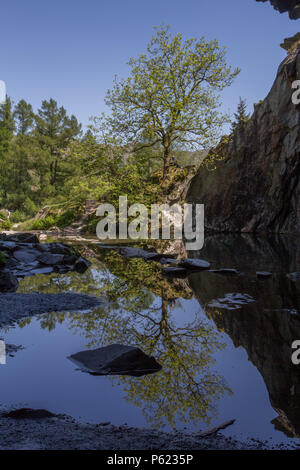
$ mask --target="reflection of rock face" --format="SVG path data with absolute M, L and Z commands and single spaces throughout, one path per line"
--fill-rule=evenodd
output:
M 273 421 L 274 426 L 290 436 L 300 436 L 300 366 L 293 365 L 291 361 L 292 350 L 291 346 L 293 341 L 300 338 L 300 281 L 294 282 L 286 277 L 286 272 L 300 270 L 300 261 L 295 254 L 300 246 L 300 242 L 279 238 L 274 241 L 257 240 L 247 237 L 246 241 L 237 237 L 214 236 L 207 239 L 206 244 L 200 255 L 214 262 L 234 265 L 238 269 L 246 273 L 241 276 L 228 278 L 207 272 L 193 274 L 188 281 L 202 306 L 206 308 L 206 314 L 214 320 L 218 328 L 223 329 L 231 338 L 236 347 L 241 346 L 247 351 L 249 359 L 261 373 L 269 393 L 271 404 L 279 416 Z M 238 310 L 225 310 L 218 308 L 210 308 L 206 305 L 213 300 L 234 292 L 246 293 L 254 298 L 255 302 L 243 306 Z M 256 279 L 255 272 L 262 264 L 274 273 L 271 279 Z M 244 263 L 248 265 L 246 270 Z M 242 255 L 247 253 L 248 257 Z
M 298 0 L 269 0 L 271 4 L 273 7 L 281 13 L 287 12 L 288 11 L 291 19 L 295 19 L 300 18 L 300 1 Z M 267 0 L 255 0 L 257 1 L 264 2 L 269 1 Z
M 300 187 L 300 135 L 299 130 L 300 118 L 299 107 L 292 103 L 292 82 L 300 78 L 300 48 L 295 52 L 290 54 L 280 66 L 274 85 L 265 100 L 255 105 L 254 113 L 243 129 L 238 130 L 228 143 L 224 140 L 213 152 L 225 158 L 218 162 L 216 170 L 210 171 L 203 165 L 191 182 L 187 197 L 188 202 L 205 204 L 205 228 L 221 232 L 256 232 L 261 231 L 291 233 L 300 232 L 300 213 L 299 209 Z

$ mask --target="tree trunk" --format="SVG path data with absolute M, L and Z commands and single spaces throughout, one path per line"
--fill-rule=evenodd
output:
M 164 157 L 163 176 L 163 180 L 166 177 L 169 169 L 170 163 L 170 159 L 171 157 L 170 152 L 170 148 L 169 139 L 167 136 L 164 140 L 163 145 L 164 143 Z

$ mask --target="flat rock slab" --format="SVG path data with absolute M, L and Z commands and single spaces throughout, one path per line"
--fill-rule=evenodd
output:
M 0 326 L 13 323 L 24 317 L 29 317 L 34 315 L 52 312 L 71 311 L 80 311 L 93 309 L 105 304 L 103 299 L 81 294 L 71 293 L 47 294 L 36 293 L 20 294 L 2 293 L 4 294 L 0 294 Z
M 16 249 L 17 245 L 16 242 L 8 241 L 0 241 L 0 249 L 2 250 L 6 250 L 8 251 Z
M 287 274 L 287 276 L 290 280 L 295 281 L 299 281 L 300 279 L 300 273 L 298 272 L 295 272 Z
M 41 255 L 39 253 L 38 257 L 38 261 L 42 263 L 42 264 L 54 266 L 55 265 L 62 263 L 64 256 L 65 255 L 61 254 L 46 253 Z M 15 256 L 16 258 L 16 254 L 17 254 L 16 252 Z
M 158 261 L 163 265 L 169 264 L 178 265 L 179 261 L 175 259 L 171 258 L 163 257 Z
M 205 270 L 210 269 L 210 263 L 204 260 L 200 259 L 186 258 L 187 259 L 183 259 L 179 264 L 179 266 L 183 267 L 190 270 Z
M 141 376 L 147 374 L 156 372 L 161 369 L 161 365 L 152 357 L 147 355 L 140 349 L 136 347 L 129 346 L 118 344 L 115 344 L 93 350 L 80 351 L 82 352 L 74 354 L 69 357 L 74 363 L 80 366 L 83 371 L 88 372 L 94 375 L 122 375 Z
M 210 272 L 216 273 L 216 274 L 232 276 L 238 275 L 241 273 L 238 270 L 230 268 L 222 268 L 218 269 L 210 270 Z
M 14 252 L 14 258 L 24 263 L 30 263 L 36 260 L 39 255 L 39 252 L 36 250 L 25 250 L 21 249 Z
M 164 275 L 168 277 L 180 278 L 184 278 L 188 276 L 188 272 L 185 268 L 181 267 L 166 267 L 162 269 L 163 276 Z
M 270 272 L 262 271 L 258 271 L 257 273 L 256 271 L 256 276 L 259 278 L 268 278 L 272 277 L 272 273 Z
M 129 247 L 121 247 L 123 248 L 118 247 L 118 250 L 121 255 L 126 257 L 133 258 L 141 258 L 150 261 L 159 261 L 162 257 L 163 259 L 164 255 L 160 253 L 154 252 L 149 252 L 145 250 L 139 248 Z

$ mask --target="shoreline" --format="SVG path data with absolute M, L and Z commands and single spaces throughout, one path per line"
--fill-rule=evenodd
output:
M 251 450 L 292 449 L 298 448 L 282 444 L 278 445 L 270 444 L 266 441 L 261 441 L 251 438 L 242 441 L 222 435 L 219 431 L 205 437 L 201 437 L 200 433 L 185 433 L 178 431 L 170 433 L 152 429 L 130 427 L 126 425 L 116 426 L 107 423 L 93 424 L 80 422 L 67 415 L 57 415 L 53 418 L 25 419 L 0 418 L 1 439 L 0 444 L 0 450 L 110 450 L 114 451 L 121 450 L 183 450 L 187 451 L 200 450 Z

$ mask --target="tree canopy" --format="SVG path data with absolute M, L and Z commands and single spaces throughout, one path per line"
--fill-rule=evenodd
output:
M 181 34 L 171 35 L 169 27 L 158 28 L 147 47 L 146 52 L 137 58 L 131 58 L 129 62 L 130 74 L 128 78 L 120 80 L 116 78 L 112 89 L 107 92 L 106 103 L 111 108 L 111 113 L 104 121 L 105 128 L 120 142 L 134 151 L 147 147 L 153 148 L 156 156 L 158 150 L 163 161 L 164 176 L 167 174 L 173 148 L 183 148 L 204 149 L 214 144 L 219 136 L 219 132 L 228 117 L 219 110 L 220 100 L 217 92 L 230 85 L 240 69 L 232 70 L 226 62 L 225 49 L 221 47 L 216 39 L 208 41 L 204 38 L 183 40 Z

